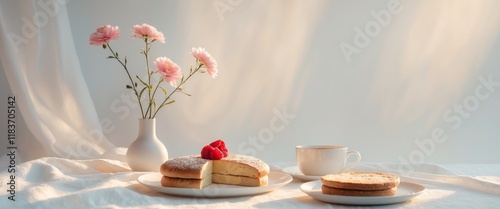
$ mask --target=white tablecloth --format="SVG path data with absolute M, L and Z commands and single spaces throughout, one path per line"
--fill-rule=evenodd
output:
M 303 182 L 296 180 L 275 191 L 255 196 L 216 199 L 177 197 L 167 195 L 153 191 L 137 182 L 136 178 L 145 173 L 139 172 L 131 172 L 126 163 L 118 161 L 101 159 L 91 160 L 72 160 L 57 158 L 42 158 L 17 165 L 15 175 L 15 202 L 8 199 L 11 195 L 7 192 L 12 174 L 5 170 L 0 173 L 0 179 L 2 190 L 0 198 L 0 208 L 171 208 L 211 208 L 215 209 L 230 208 L 348 208 L 353 206 L 347 206 L 324 203 L 311 198 L 301 191 L 299 187 Z M 424 193 L 407 202 L 397 204 L 380 206 L 384 208 L 500 208 L 500 164 L 482 165 L 484 164 L 444 165 L 423 164 L 415 167 L 416 171 L 408 176 L 402 176 L 402 180 L 423 184 L 427 189 Z M 355 170 L 370 171 L 394 171 L 398 165 L 376 163 L 365 163 L 355 168 Z M 275 170 L 292 164 L 290 163 L 270 163 Z

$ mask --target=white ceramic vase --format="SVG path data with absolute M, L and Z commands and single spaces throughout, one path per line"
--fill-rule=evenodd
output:
M 162 142 L 157 138 L 156 133 L 156 119 L 139 119 L 139 131 L 137 139 L 130 145 L 127 151 L 126 156 L 127 162 L 130 167 L 133 171 L 159 171 L 161 164 L 168 160 L 168 152 L 166 148 Z

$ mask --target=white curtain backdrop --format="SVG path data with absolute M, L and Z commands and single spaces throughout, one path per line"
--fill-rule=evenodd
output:
M 38 140 L 44 147 L 32 147 L 24 152 L 39 152 L 43 153 L 42 148 L 50 156 L 80 159 L 97 157 L 114 147 L 102 134 L 100 126 L 95 109 L 86 84 L 83 78 L 73 42 L 73 37 L 69 25 L 65 2 L 53 0 L 45 1 L 29 0 L 31 1 L 2 1 L 0 7 L 0 56 L 4 71 L 17 103 L 17 117 L 21 117 L 20 111 L 27 126 L 36 138 L 27 140 Z

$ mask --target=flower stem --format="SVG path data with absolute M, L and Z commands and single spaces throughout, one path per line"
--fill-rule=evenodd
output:
M 186 79 L 182 80 L 180 84 L 169 94 L 161 104 L 158 109 L 157 109 L 153 115 L 153 119 L 155 117 L 158 112 L 170 98 L 184 83 L 192 77 L 203 65 L 204 64 L 199 64 L 199 66 L 193 71 L 192 71 Z
M 151 112 L 155 111 L 153 108 L 153 101 L 154 103 L 151 93 L 152 93 L 151 80 L 151 74 L 149 64 L 149 59 L 148 54 L 150 49 L 149 44 L 151 43 L 148 43 L 147 38 L 144 39 L 145 43 L 145 51 L 144 56 L 145 54 L 146 63 L 148 78 L 148 87 L 147 85 L 148 91 L 148 96 L 149 102 L 148 100 L 149 106 L 148 104 L 148 109 L 146 112 L 147 115 L 148 113 L 149 110 L 149 119 L 151 119 Z
M 160 79 L 153 92 L 153 100 L 154 98 L 154 97 L 156 93 L 156 92 L 160 85 L 163 81 L 163 78 L 160 78 Z
M 140 100 L 139 95 L 137 91 L 136 86 L 131 76 L 125 63 L 122 62 L 117 55 L 112 49 L 109 44 L 108 42 L 106 45 L 108 49 L 112 52 L 114 58 L 122 65 L 128 76 L 131 83 L 132 88 L 136 96 L 137 97 L 141 112 L 142 117 L 145 118 L 145 116 L 142 105 Z

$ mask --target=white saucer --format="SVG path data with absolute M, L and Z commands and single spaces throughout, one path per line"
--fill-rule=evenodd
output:
M 298 179 L 304 181 L 309 181 L 320 180 L 322 176 L 311 176 L 305 175 L 301 172 L 297 166 L 291 166 L 289 167 L 288 167 L 281 169 L 281 171 L 291 175 L 293 178 Z
M 325 202 L 332 203 L 350 205 L 381 205 L 398 203 L 406 201 L 411 199 L 422 193 L 426 188 L 423 186 L 418 184 L 406 182 L 401 182 L 397 188 L 397 192 L 394 196 L 372 197 L 349 196 L 331 195 L 323 194 L 321 190 L 322 182 L 320 181 L 313 181 L 304 183 L 299 187 L 302 191 L 315 199 Z
M 157 173 L 152 173 L 141 175 L 137 180 L 142 184 L 150 188 L 151 189 L 162 193 L 179 196 L 196 197 L 212 198 L 227 197 L 234 197 L 254 195 L 270 192 L 274 190 L 287 184 L 292 181 L 292 177 L 290 175 L 278 172 L 270 172 L 268 175 L 268 183 L 266 186 L 256 187 L 250 187 L 230 185 L 216 184 L 214 183 L 202 189 L 185 188 L 163 187 L 160 182 L 163 174 Z

